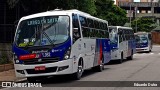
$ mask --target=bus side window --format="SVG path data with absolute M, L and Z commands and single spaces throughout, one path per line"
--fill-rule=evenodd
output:
M 88 37 L 88 33 L 89 31 L 86 17 L 80 16 L 79 17 L 81 26 L 82 32 L 83 37 Z
M 122 34 L 123 40 L 121 41 L 125 41 L 126 39 L 126 34 L 124 29 L 121 29 L 123 33 Z
M 148 34 L 149 40 L 152 40 L 152 38 L 151 34 Z
M 119 41 L 119 43 L 123 41 L 123 33 L 122 29 L 118 29 Z
M 73 30 L 72 28 L 73 32 L 73 40 L 74 42 L 81 37 L 79 24 L 78 19 L 78 18 L 77 14 L 73 14 L 72 16 L 73 22 L 72 21 L 73 25 Z

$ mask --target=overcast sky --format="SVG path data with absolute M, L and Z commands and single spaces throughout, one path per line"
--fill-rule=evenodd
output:
M 134 0 L 134 2 L 140 2 L 140 0 Z M 117 0 L 113 0 L 115 1 Z
M 134 0 L 134 2 L 140 2 L 140 0 Z

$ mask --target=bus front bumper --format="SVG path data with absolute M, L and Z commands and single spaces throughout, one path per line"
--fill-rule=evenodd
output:
M 72 69 L 73 62 L 72 64 L 72 59 L 67 59 L 69 60 L 64 60 L 57 62 L 52 63 L 40 64 L 28 65 L 18 64 L 14 64 L 16 77 L 29 77 L 44 76 L 59 75 L 69 74 L 73 73 L 73 67 Z
M 136 48 L 136 52 L 142 52 L 149 51 L 149 47 L 144 47 L 146 48 Z

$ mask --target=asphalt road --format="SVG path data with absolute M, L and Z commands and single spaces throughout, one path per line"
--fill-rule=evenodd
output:
M 123 83 L 130 83 L 129 81 L 134 81 L 135 83 L 139 81 L 146 81 L 146 83 L 149 81 L 156 81 L 160 81 L 160 58 L 160 46 L 154 46 L 152 52 L 150 53 L 138 53 L 134 55 L 134 59 L 132 60 L 127 60 L 122 63 L 123 64 L 119 64 L 116 62 L 111 62 L 107 65 L 105 65 L 105 70 L 102 72 L 95 72 L 91 70 L 86 70 L 81 80 L 73 80 L 68 76 L 53 77 L 43 80 L 42 87 L 44 88 L 4 88 L 4 90 L 26 90 L 30 89 L 35 90 L 39 90 L 43 89 L 48 90 L 89 90 L 136 90 L 160 90 L 160 87 L 96 87 L 97 85 L 101 83 L 105 84 L 105 82 L 106 81 L 114 81 L 116 82 L 111 82 L 113 84 L 117 83 L 119 81 L 128 81 Z M 83 86 L 87 86 L 87 84 L 91 87 L 85 87 Z M 158 84 L 158 86 L 160 86 L 160 82 Z M 104 81 L 104 82 L 100 82 L 100 81 Z M 110 83 L 108 82 L 106 82 L 106 83 Z M 64 87 L 67 86 L 69 87 Z

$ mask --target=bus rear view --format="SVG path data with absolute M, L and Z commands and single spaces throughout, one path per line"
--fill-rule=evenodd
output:
M 136 46 L 136 52 L 151 52 L 152 48 L 152 45 L 151 34 L 146 32 L 137 32 L 136 34 L 135 32 Z

